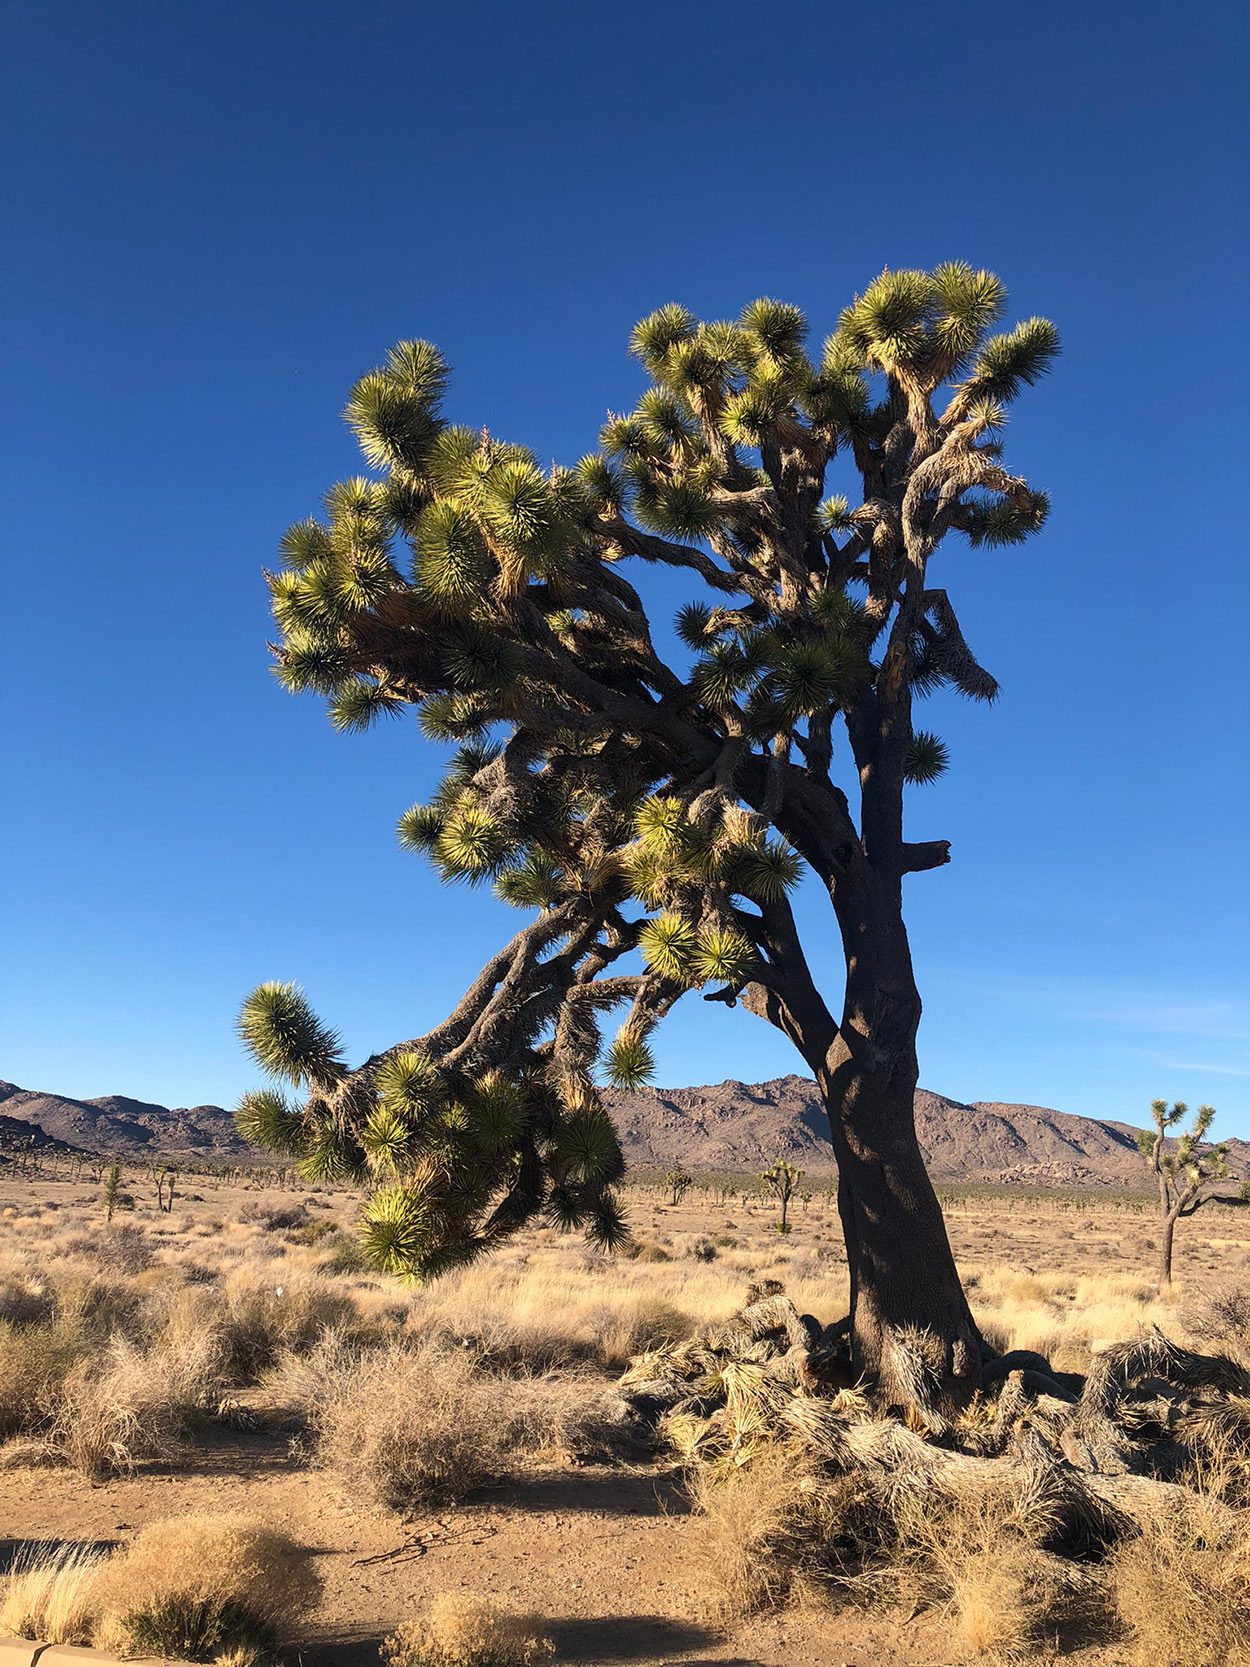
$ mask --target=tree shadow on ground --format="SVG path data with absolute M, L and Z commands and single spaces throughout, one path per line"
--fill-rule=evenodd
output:
M 642 1614 L 585 1618 L 575 1617 L 550 1621 L 547 1628 L 556 1646 L 556 1656 L 559 1661 L 601 1664 L 621 1664 L 663 1659 L 698 1649 L 705 1650 L 719 1642 L 719 1635 L 709 1628 L 663 1616 Z
M 481 1494 L 482 1501 L 506 1505 L 507 1509 L 528 1512 L 591 1513 L 634 1517 L 689 1516 L 691 1506 L 677 1473 L 635 1472 L 603 1468 L 589 1469 L 522 1474 Z

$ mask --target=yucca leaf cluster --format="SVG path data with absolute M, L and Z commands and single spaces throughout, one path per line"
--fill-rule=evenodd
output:
M 597 1096 L 583 1087 L 562 1094 L 552 1085 L 536 1055 L 521 1075 L 494 1069 L 458 1073 L 441 1068 L 423 1051 L 393 1049 L 350 1078 L 335 1064 L 309 1072 L 309 1039 L 324 1043 L 329 1036 L 295 985 L 266 985 L 253 992 L 241 1011 L 240 1032 L 250 1054 L 270 1076 L 308 1091 L 301 1100 L 276 1087 L 247 1094 L 235 1116 L 245 1139 L 292 1158 L 299 1173 L 311 1182 L 357 1184 L 368 1190 L 360 1229 L 363 1247 L 375 1266 L 386 1272 L 425 1279 L 475 1258 L 525 1222 L 538 1216 L 563 1229 L 583 1227 L 595 1242 L 611 1248 L 624 1229 L 614 1190 L 623 1166 L 615 1131 Z

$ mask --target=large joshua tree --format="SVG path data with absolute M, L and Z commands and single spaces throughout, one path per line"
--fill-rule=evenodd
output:
M 274 1091 L 247 1097 L 239 1115 L 249 1137 L 295 1155 L 308 1175 L 372 1176 L 364 1240 L 381 1267 L 427 1275 L 482 1252 L 536 1213 L 612 1245 L 623 1231 L 613 1192 L 622 1161 L 596 1082 L 634 1087 L 650 1073 L 650 1031 L 689 990 L 756 1014 L 788 1035 L 816 1079 L 828 1109 L 850 1273 L 854 1353 L 861 1369 L 889 1381 L 899 1347 L 950 1393 L 974 1384 L 983 1356 L 917 1140 L 913 1112 L 920 1004 L 903 917 L 903 880 L 949 861 L 949 842 L 905 838 L 904 797 L 945 770 L 947 748 L 915 719 L 916 702 L 943 687 L 989 702 L 999 687 L 970 649 L 932 560 L 951 534 L 976 547 L 1017 544 L 1043 525 L 1047 499 L 1003 466 L 1001 433 L 1008 404 L 1047 370 L 1059 347 L 1053 325 L 1037 317 L 996 334 L 1005 294 L 995 275 L 957 262 L 926 271 L 883 272 L 844 312 L 816 358 L 798 308 L 760 299 L 732 322 L 705 322 L 668 304 L 636 326 L 631 346 L 652 380 L 633 413 L 608 419 L 598 449 L 572 468 L 543 469 L 532 451 L 442 417 L 447 366 L 428 342 L 403 342 L 354 386 L 345 412 L 373 473 L 332 487 L 323 517 L 295 524 L 282 541 L 285 569 L 268 577 L 282 640 L 273 649 L 283 685 L 326 695 L 334 727 L 350 731 L 412 706 L 431 741 L 460 743 L 437 794 L 399 819 L 400 842 L 428 854 L 444 879 L 484 882 L 533 918 L 490 960 L 443 1024 L 351 1068 L 296 986 L 265 984 L 244 1005 L 241 1031 L 261 1065 L 308 1091 L 300 1103 Z M 832 910 L 846 958 L 845 990 L 818 989 L 790 894 L 805 869 Z M 646 568 L 667 567 L 696 592 L 676 617 L 681 647 L 657 639 L 645 597 Z M 836 461 L 851 492 L 829 495 L 827 476 Z M 614 1009 L 624 1018 L 605 1047 L 600 1026 Z

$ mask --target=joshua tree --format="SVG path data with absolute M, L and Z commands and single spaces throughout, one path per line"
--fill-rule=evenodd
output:
M 449 880 L 484 881 L 535 917 L 491 958 L 445 1022 L 352 1068 L 295 985 L 264 985 L 245 1003 L 241 1031 L 259 1062 L 307 1093 L 299 1105 L 272 1091 L 249 1097 L 240 1110 L 245 1135 L 298 1157 L 305 1177 L 373 1173 L 381 1185 L 366 1209 L 365 1240 L 380 1265 L 428 1274 L 482 1251 L 536 1212 L 614 1244 L 622 1232 L 613 1190 L 622 1162 L 594 1073 L 629 1089 L 651 1073 L 650 1031 L 689 989 L 760 1016 L 792 1039 L 828 1105 L 850 1272 L 855 1360 L 866 1373 L 889 1373 L 892 1339 L 921 1337 L 926 1371 L 948 1390 L 968 1392 L 983 1355 L 914 1132 L 919 1000 L 903 917 L 903 880 L 949 861 L 948 841 L 904 837 L 904 794 L 943 773 L 948 749 L 915 719 L 915 702 L 942 688 L 991 702 L 999 686 L 974 655 L 931 562 L 950 534 L 982 549 L 1019 543 L 1044 524 L 1047 500 L 1003 465 L 1005 408 L 1048 369 L 1059 347 L 1054 327 L 1037 317 L 995 335 L 1006 298 L 997 277 L 955 262 L 932 271 L 885 272 L 845 309 L 819 355 L 808 356 L 806 320 L 795 306 L 761 299 L 732 322 L 705 322 L 669 304 L 639 323 L 631 342 L 651 381 L 632 413 L 609 418 L 598 450 L 572 468 L 541 469 L 533 452 L 441 416 L 448 368 L 428 342 L 403 342 L 353 388 L 345 412 L 374 474 L 332 487 L 324 516 L 291 527 L 269 584 L 280 634 L 275 669 L 287 689 L 322 693 L 340 731 L 414 708 L 430 741 L 460 743 L 435 798 L 401 816 L 398 836 Z M 790 892 L 807 870 L 806 906 L 831 905 L 846 955 L 846 982 L 831 1003 L 812 978 Z M 699 593 L 677 614 L 678 652 L 659 642 L 640 585 L 656 566 Z M 626 1018 L 605 1049 L 599 1022 L 621 1005 Z
M 120 1183 L 120 1166 L 114 1162 L 106 1171 L 103 1183 L 103 1201 L 105 1208 L 106 1222 L 111 1223 L 118 1200 Z
M 1188 1110 L 1186 1102 L 1177 1102 L 1170 1107 L 1164 1099 L 1152 1101 L 1151 1109 L 1154 1128 L 1140 1131 L 1137 1144 L 1156 1178 L 1160 1203 L 1161 1227 L 1159 1274 L 1160 1285 L 1171 1285 L 1175 1226 L 1179 1219 L 1193 1215 L 1212 1196 L 1210 1186 L 1229 1177 L 1226 1145 L 1199 1150 L 1216 1114 L 1213 1107 L 1204 1104 L 1196 1110 L 1191 1128 L 1178 1136 L 1173 1146 L 1168 1145 L 1168 1132 L 1183 1120 Z
M 670 1204 L 674 1206 L 679 1204 L 693 1183 L 693 1177 L 680 1168 L 672 1168 L 665 1175 L 665 1185 L 669 1192 Z
M 779 1159 L 767 1170 L 759 1173 L 758 1178 L 767 1190 L 771 1191 L 778 1200 L 780 1211 L 778 1230 L 784 1234 L 789 1233 L 788 1210 L 791 1199 L 795 1196 L 799 1181 L 803 1178 L 804 1172 Z

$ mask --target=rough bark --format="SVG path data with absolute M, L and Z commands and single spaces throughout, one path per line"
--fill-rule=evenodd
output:
M 877 1382 L 886 1401 L 897 1405 L 966 1400 L 979 1384 L 984 1348 L 963 1292 L 940 1205 L 926 1169 L 916 1131 L 914 1110 L 915 1064 L 886 1076 L 864 1071 L 841 1036 L 828 1063 L 817 1072 L 826 1103 L 839 1173 L 839 1204 L 850 1272 L 853 1360 L 858 1370 Z
M 1159 1281 L 1162 1286 L 1171 1286 L 1173 1271 L 1174 1238 L 1177 1215 L 1169 1211 L 1162 1217 L 1159 1266 Z

